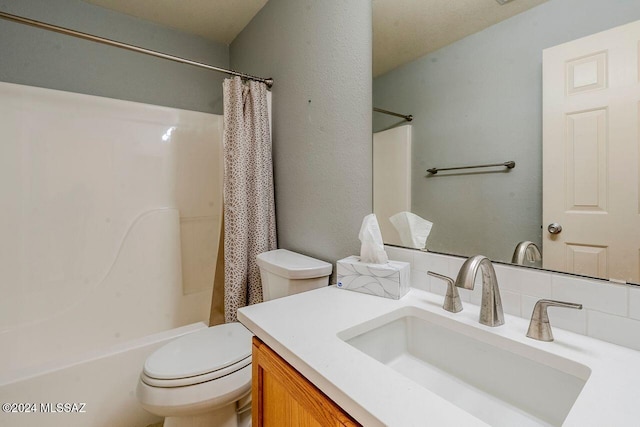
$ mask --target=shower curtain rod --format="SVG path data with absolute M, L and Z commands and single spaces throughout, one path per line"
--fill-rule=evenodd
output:
M 171 55 L 148 49 L 104 38 L 58 26 L 0 11 L 0 18 L 19 23 L 87 40 L 132 51 L 148 55 L 194 66 L 210 70 L 228 74 L 251 80 L 262 82 L 271 88 L 274 82 L 273 78 L 262 78 L 228 69 L 217 67 L 203 63 Z
M 413 115 L 405 115 L 386 110 L 374 107 L 373 111 L 398 117 L 400 117 L 404 119 L 409 122 L 413 120 Z

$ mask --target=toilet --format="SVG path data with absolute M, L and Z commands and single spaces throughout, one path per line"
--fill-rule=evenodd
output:
M 237 322 L 212 327 L 189 334 L 164 345 L 147 358 L 137 386 L 136 395 L 143 408 L 154 414 L 165 417 L 164 427 L 246 427 L 251 425 L 251 366 L 252 334 L 241 324 Z M 266 301 L 326 286 L 332 270 L 332 264 L 283 249 L 258 254 L 257 263 L 260 270 L 264 300 Z

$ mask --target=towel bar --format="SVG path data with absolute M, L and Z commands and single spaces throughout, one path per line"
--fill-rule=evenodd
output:
M 491 164 L 479 165 L 475 165 L 455 167 L 445 168 L 431 168 L 426 171 L 434 175 L 438 173 L 438 171 L 456 170 L 461 169 L 481 168 L 490 167 L 503 166 L 509 169 L 513 169 L 516 165 L 514 161 L 509 161 L 502 163 Z

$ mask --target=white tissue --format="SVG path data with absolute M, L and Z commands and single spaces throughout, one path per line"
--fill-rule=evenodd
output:
M 433 223 L 422 218 L 421 217 L 410 212 L 404 211 L 406 212 L 400 212 L 390 217 L 389 219 L 398 232 L 403 246 L 419 249 L 425 248 L 427 239 L 430 233 Z
M 361 247 L 360 260 L 365 263 L 380 264 L 386 264 L 388 261 L 388 257 L 384 249 L 384 245 L 379 225 L 375 214 L 370 214 L 364 217 L 359 234 L 359 238 L 361 242 Z

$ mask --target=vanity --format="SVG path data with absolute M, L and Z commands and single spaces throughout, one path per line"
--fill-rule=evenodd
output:
M 281 426 L 285 425 L 300 426 L 316 425 L 355 426 L 359 425 L 342 409 L 290 365 L 281 357 L 259 339 L 254 337 L 253 341 L 252 356 L 253 377 L 252 390 L 254 424 L 262 426 L 267 425 Z
M 505 314 L 505 325 L 492 328 L 478 323 L 479 307 L 466 302 L 463 311 L 454 314 L 442 310 L 443 296 L 413 288 L 399 301 L 342 290 L 332 286 L 240 309 L 238 319 L 254 333 L 254 425 L 285 425 L 288 419 L 293 425 L 438 426 L 636 426 L 640 420 L 640 409 L 635 391 L 640 383 L 640 352 L 554 327 L 555 342 L 542 342 L 526 338 L 529 320 Z

